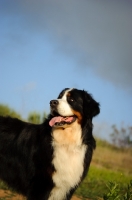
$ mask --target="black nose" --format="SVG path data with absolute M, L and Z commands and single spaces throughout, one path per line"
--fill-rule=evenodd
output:
M 57 106 L 58 104 L 58 100 L 51 100 L 50 102 L 50 106 L 53 107 Z

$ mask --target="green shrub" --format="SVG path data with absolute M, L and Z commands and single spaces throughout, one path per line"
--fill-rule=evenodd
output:
M 108 190 L 109 190 L 107 194 L 104 195 L 103 200 L 132 200 L 132 179 L 129 184 L 128 183 L 127 187 L 122 188 L 121 184 L 117 184 L 116 182 L 109 182 L 107 186 Z

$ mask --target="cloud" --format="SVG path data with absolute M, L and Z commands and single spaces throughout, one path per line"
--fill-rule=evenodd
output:
M 132 17 L 132 3 L 127 0 L 110 0 L 82 0 L 84 1 L 76 0 L 69 0 L 65 1 L 59 0 L 51 1 L 53 0 L 37 0 L 39 1 L 32 0 L 24 1 L 13 1 L 11 8 L 8 7 L 8 12 L 10 8 L 14 12 L 15 8 L 17 8 L 17 15 L 19 11 L 19 13 L 26 19 L 23 23 L 27 24 L 27 28 L 32 29 L 32 31 L 43 32 L 47 32 L 51 38 L 58 46 L 57 50 L 66 54 L 76 61 L 77 67 L 83 70 L 89 68 L 98 76 L 110 82 L 114 85 L 128 90 L 132 90 L 132 54 L 132 27 L 131 23 Z

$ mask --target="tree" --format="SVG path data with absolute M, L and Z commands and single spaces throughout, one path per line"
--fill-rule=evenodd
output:
M 0 104 L 0 115 L 3 116 L 10 116 L 14 118 L 19 118 L 20 119 L 21 118 L 20 114 L 19 114 L 15 111 L 7 106 L 7 105 Z
M 28 117 L 28 120 L 30 123 L 39 124 L 41 123 L 41 118 L 40 114 L 35 112 L 31 112 Z
M 119 147 L 132 147 L 132 127 L 130 126 L 124 128 L 123 126 L 119 129 L 115 126 L 117 125 L 113 125 L 112 128 L 113 132 L 112 130 L 111 136 L 113 144 Z

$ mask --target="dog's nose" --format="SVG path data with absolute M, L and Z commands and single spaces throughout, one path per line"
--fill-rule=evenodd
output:
M 53 107 L 57 106 L 58 104 L 58 100 L 51 100 L 50 102 L 50 106 Z

